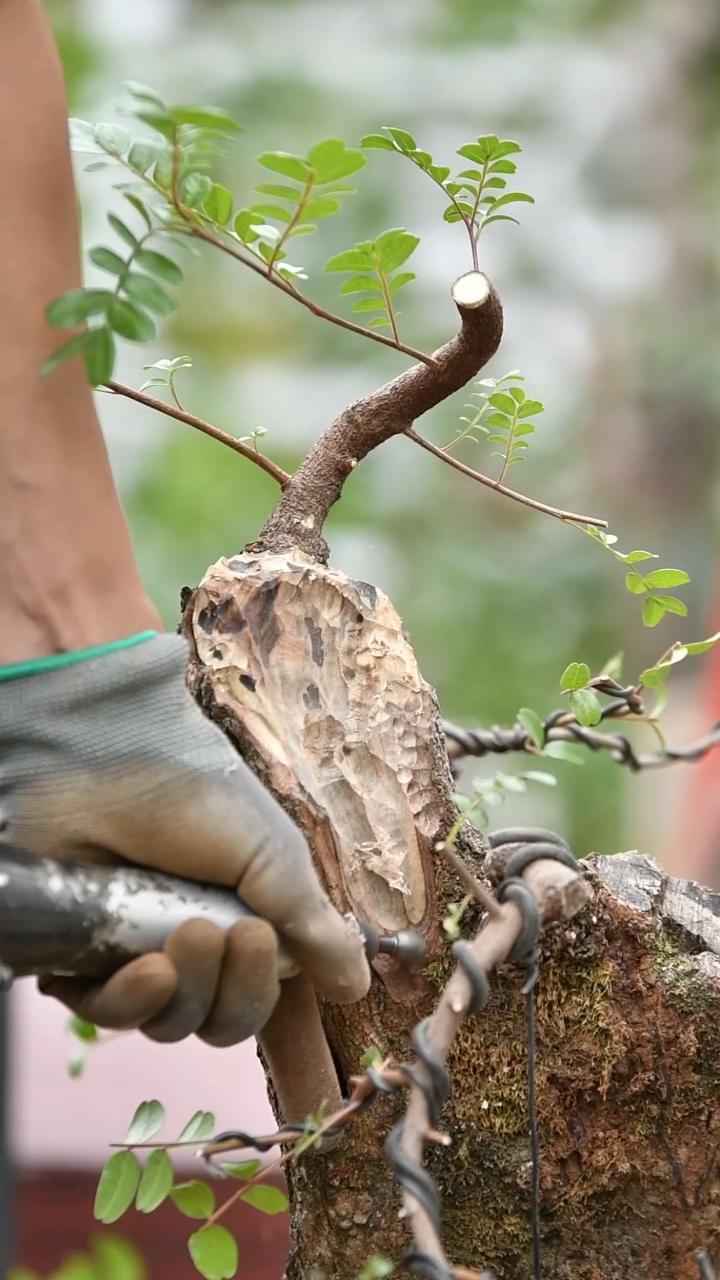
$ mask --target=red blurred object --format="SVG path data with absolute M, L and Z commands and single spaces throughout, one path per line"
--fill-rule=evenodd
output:
M 148 1216 L 132 1211 L 111 1228 L 100 1227 L 93 1219 L 92 1212 L 98 1176 L 90 1173 L 49 1172 L 42 1174 L 20 1176 L 14 1186 L 15 1264 L 31 1268 L 43 1280 L 57 1269 L 69 1254 L 88 1251 L 94 1236 L 104 1232 L 125 1237 L 137 1247 L 145 1259 L 149 1280 L 198 1280 L 198 1273 L 191 1262 L 187 1248 L 188 1237 L 200 1224 L 184 1216 L 169 1202 Z M 222 1220 L 238 1241 L 240 1257 L 237 1280 L 282 1280 L 289 1244 L 287 1215 L 269 1216 L 238 1202 Z
M 712 890 L 720 890 L 720 747 L 708 753 L 702 760 L 686 766 L 690 771 L 679 828 L 675 833 L 668 868 L 674 874 L 695 880 Z M 700 689 L 697 736 L 705 734 L 715 722 L 720 721 L 720 642 L 705 657 L 705 669 Z M 716 609 L 713 631 L 720 631 L 720 604 Z M 716 592 L 716 599 L 720 598 L 720 584 Z

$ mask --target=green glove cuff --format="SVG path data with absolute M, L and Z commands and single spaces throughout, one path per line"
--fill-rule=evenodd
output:
M 158 634 L 153 630 L 148 630 L 137 634 L 101 645 L 75 651 L 56 654 L 36 659 L 18 662 L 0 667 L 0 681 L 45 672 L 86 660 L 95 658 L 127 648 L 154 638 Z

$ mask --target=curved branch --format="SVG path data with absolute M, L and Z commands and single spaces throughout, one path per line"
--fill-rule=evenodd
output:
M 498 349 L 502 334 L 502 308 L 497 294 L 485 274 L 472 271 L 456 280 L 451 291 L 461 319 L 460 333 L 433 354 L 434 365 L 417 364 L 382 387 L 350 405 L 321 435 L 287 486 L 251 550 L 285 552 L 297 549 L 326 564 L 329 550 L 322 534 L 323 524 L 333 504 L 338 500 L 347 477 L 367 454 L 392 437 L 409 431 L 415 419 L 432 409 L 472 379 Z
M 462 473 L 505 496 L 522 504 L 570 523 L 591 524 L 603 528 L 608 528 L 608 522 L 594 516 L 588 516 L 559 509 L 531 498 L 507 487 L 462 463 L 442 449 L 410 429 L 406 429 L 404 433 L 408 438 Z
M 433 357 L 401 342 L 373 330 L 366 328 L 325 309 L 303 295 L 289 282 L 284 280 L 276 273 L 269 271 L 267 265 L 259 260 L 241 253 L 231 245 L 194 223 L 189 223 L 187 229 L 178 226 L 173 229 L 184 234 L 189 234 L 214 246 L 232 257 L 302 305 L 314 315 L 349 331 L 408 355 L 432 367 L 434 363 Z M 184 216 L 183 206 L 178 206 L 179 215 Z
M 173 405 L 169 405 L 140 391 L 111 379 L 105 385 L 112 393 L 126 397 L 193 427 L 214 439 L 226 445 L 257 465 L 275 480 L 281 488 L 285 487 L 291 478 L 289 474 L 268 458 L 238 439 L 196 416 Z
M 662 767 L 678 762 L 695 762 L 720 745 L 720 721 L 716 722 L 706 735 L 684 748 L 671 748 L 645 753 L 637 753 L 632 744 L 624 735 L 604 733 L 592 728 L 580 726 L 571 714 L 564 711 L 554 713 L 544 721 L 544 744 L 559 741 L 583 745 L 592 751 L 607 750 L 618 763 L 626 765 L 632 772 Z M 541 754 L 525 728 L 519 722 L 505 730 L 495 727 L 489 730 L 466 730 L 444 721 L 443 726 L 451 762 L 470 756 L 483 757 L 488 754 L 522 751 L 536 755 Z M 625 712 L 619 711 L 604 718 L 622 718 Z

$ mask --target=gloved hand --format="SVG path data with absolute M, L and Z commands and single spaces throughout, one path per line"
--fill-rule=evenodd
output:
M 110 862 L 123 860 L 202 881 L 231 886 L 261 918 L 240 919 L 225 935 L 207 920 L 183 923 L 169 938 L 163 951 L 134 959 L 106 981 L 62 977 L 41 979 L 41 990 L 55 996 L 80 1015 L 106 1028 L 139 1028 L 153 1040 L 175 1041 L 194 1032 L 211 1045 L 231 1045 L 258 1032 L 270 1015 L 280 992 L 276 969 L 277 931 L 316 989 L 331 1000 L 344 1003 L 362 998 L 370 982 L 359 930 L 337 913 L 318 884 L 303 837 L 216 727 L 201 712 L 185 688 L 186 644 L 178 636 L 158 635 L 132 646 L 57 668 L 0 681 L 0 810 L 5 821 L 2 837 L 32 852 L 61 859 Z

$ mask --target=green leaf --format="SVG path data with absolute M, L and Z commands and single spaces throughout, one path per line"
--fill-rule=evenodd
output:
M 642 550 L 637 550 L 629 553 L 623 557 L 624 561 L 629 564 L 635 563 L 644 560 L 651 558 L 656 558 L 653 554 Z
M 357 1280 L 384 1280 L 391 1275 L 394 1268 L 394 1264 L 389 1259 L 376 1255 L 368 1259 L 362 1270 L 357 1276 Z
M 524 771 L 522 776 L 527 780 L 532 781 L 538 784 L 552 787 L 557 785 L 557 779 L 555 775 L 540 771 L 529 770 L 531 771 Z
M 150 316 L 144 311 L 131 302 L 120 298 L 115 298 L 108 311 L 108 320 L 111 330 L 130 341 L 143 342 L 151 341 L 156 335 L 156 326 Z
M 379 134 L 370 134 L 365 136 L 361 139 L 360 146 L 367 149 L 382 149 L 392 151 L 397 151 L 396 147 L 390 139 Z
M 241 126 L 226 112 L 214 107 L 206 106 L 181 105 L 170 108 L 170 115 L 177 124 L 193 125 L 199 128 L 215 130 L 222 132 L 241 132 Z
M 494 160 L 507 155 L 521 152 L 522 148 L 519 144 L 511 140 L 505 140 L 499 142 L 491 149 L 491 153 Z
M 497 434 L 492 434 L 488 435 L 488 441 L 495 443 L 499 443 L 505 446 L 508 444 L 508 440 L 506 436 L 501 435 Z M 494 454 L 491 456 L 504 456 L 499 454 Z
M 656 596 L 648 596 L 643 603 L 642 614 L 643 624 L 649 627 L 654 627 L 661 621 L 665 613 L 665 609 Z
M 416 141 L 410 133 L 402 129 L 394 127 L 384 126 L 387 132 L 402 151 L 406 153 L 413 151 L 417 149 Z
M 164 1109 L 161 1103 L 155 1099 L 141 1103 L 137 1108 L 125 1137 L 125 1142 L 129 1144 L 143 1143 L 151 1140 L 161 1128 L 165 1119 Z
M 417 278 L 414 272 L 400 272 L 388 281 L 389 294 L 393 295 L 408 283 Z
M 642 577 L 636 571 L 630 571 L 626 576 L 625 583 L 627 590 L 635 594 L 644 594 L 648 589 Z
M 369 243 L 358 244 L 352 249 L 331 257 L 325 264 L 324 270 L 329 272 L 358 271 L 372 270 L 374 266 L 372 247 Z
M 582 765 L 585 763 L 585 754 L 582 748 L 576 744 L 563 741 L 551 741 L 545 746 L 543 755 L 562 760 L 566 762 Z
M 123 86 L 135 97 L 142 101 L 147 101 L 161 108 L 165 109 L 165 104 L 163 100 L 157 92 L 143 83 L 133 80 L 123 81 Z
M 62 364 L 74 357 L 77 353 L 85 348 L 90 340 L 92 334 L 88 331 L 84 331 L 75 335 L 55 350 L 44 363 L 41 369 L 41 374 L 46 377 Z
M 520 437 L 526 435 L 535 434 L 536 427 L 532 423 L 526 422 L 525 423 L 519 422 L 515 424 L 514 433 L 515 437 Z
M 180 1133 L 178 1141 L 204 1140 L 212 1135 L 215 1124 L 215 1118 L 213 1113 L 209 1111 L 198 1110 L 191 1118 Z
M 690 581 L 689 576 L 686 572 L 676 569 L 659 569 L 652 571 L 645 576 L 645 581 L 648 586 L 653 587 L 668 587 L 682 585 Z
M 302 223 L 321 219 L 337 212 L 341 209 L 340 201 L 333 197 L 322 195 L 314 198 L 308 201 L 302 211 L 299 220 Z
M 233 228 L 236 234 L 243 243 L 250 243 L 258 238 L 257 232 L 251 229 L 262 223 L 262 218 L 252 213 L 249 208 L 238 210 L 233 221 Z
M 118 254 L 103 246 L 95 246 L 89 252 L 89 257 L 91 262 L 98 267 L 111 273 L 117 275 L 123 275 L 127 268 L 127 264 Z
M 257 157 L 258 163 L 267 169 L 280 173 L 284 176 L 300 182 L 305 183 L 310 175 L 310 170 L 306 161 L 290 153 L 277 151 L 263 153 Z
M 137 264 L 169 283 L 177 285 L 183 280 L 183 273 L 180 267 L 172 260 L 166 256 L 153 250 L 141 249 L 136 255 L 135 260 Z
M 459 148 L 456 153 L 460 156 L 475 162 L 480 165 L 484 165 L 488 157 L 487 148 L 476 144 L 466 144 Z
M 152 223 L 149 212 L 141 199 L 133 192 L 125 191 L 123 193 L 125 198 L 132 206 L 143 218 L 149 231 L 152 227 Z
M 382 310 L 386 310 L 384 301 L 378 297 L 366 297 L 353 302 L 351 309 L 354 312 L 366 312 Z
M 685 645 L 688 653 L 694 655 L 702 654 L 712 648 L 720 638 L 720 631 L 706 640 L 699 642 L 693 642 Z
M 127 158 L 129 165 L 140 173 L 145 173 L 158 158 L 158 144 L 150 141 L 142 140 L 134 142 L 130 148 Z
M 101 1173 L 94 1204 L 94 1218 L 108 1225 L 118 1220 L 129 1208 L 135 1196 L 140 1178 L 140 1165 L 133 1152 L 125 1150 L 116 1153 L 107 1161 Z
M 688 608 L 682 601 L 672 596 L 660 594 L 655 597 L 667 612 L 682 616 L 688 616 Z
M 202 203 L 211 191 L 213 185 L 210 178 L 205 174 L 194 171 L 190 171 L 183 179 L 181 186 L 181 198 L 184 203 L 193 209 Z
M 664 682 L 669 668 L 669 664 L 661 664 L 660 666 L 647 669 L 640 674 L 639 681 L 644 687 L 659 688 Z
M 536 712 L 529 708 L 521 708 L 517 714 L 517 720 L 527 732 L 537 748 L 542 749 L 545 735 L 543 723 L 540 717 Z
M 526 193 L 518 192 L 511 192 L 493 199 L 488 211 L 494 216 L 496 209 L 514 202 L 520 202 L 535 203 L 534 197 Z
M 358 292 L 366 291 L 381 292 L 381 287 L 376 276 L 361 275 L 352 277 L 341 284 L 339 290 L 340 295 L 346 295 Z
M 311 148 L 307 156 L 307 162 L 313 167 L 316 182 L 320 185 L 346 177 L 367 165 L 367 159 L 360 150 L 348 148 L 342 140 L 332 138 L 320 142 Z
M 208 1280 L 228 1280 L 236 1274 L 238 1263 L 238 1251 L 236 1242 L 228 1230 L 217 1223 L 202 1228 L 191 1236 L 188 1242 L 189 1252 L 197 1270 Z
M 522 419 L 544 412 L 544 404 L 538 400 L 526 399 L 518 410 L 518 418 Z
M 383 327 L 383 326 L 390 327 L 390 322 L 387 316 L 379 316 L 371 319 L 367 322 L 368 327 L 372 328 Z
M 111 212 L 107 214 L 108 222 L 116 232 L 132 249 L 138 244 L 137 238 L 130 228 L 116 215 Z
M 114 367 L 115 357 L 115 347 L 113 338 L 109 329 L 103 326 L 90 331 L 83 351 L 87 381 L 93 386 L 99 386 L 105 384 L 111 379 Z
M 202 204 L 203 210 L 212 221 L 224 226 L 230 218 L 232 211 L 233 199 L 229 190 L 220 184 L 213 183 L 210 189 L 203 199 Z
M 67 1024 L 67 1030 L 81 1041 L 88 1043 L 97 1043 L 98 1035 L 97 1027 L 92 1023 L 76 1015 L 72 1015 L 68 1020 Z
M 173 1183 L 173 1169 L 166 1150 L 160 1149 L 151 1152 L 146 1161 L 141 1177 L 136 1197 L 136 1208 L 139 1212 L 148 1213 L 153 1212 L 167 1197 Z
M 504 429 L 509 430 L 512 424 L 511 418 L 506 414 L 496 412 L 487 416 L 486 421 L 485 419 L 487 425 Z
M 164 288 L 151 278 L 140 273 L 130 273 L 123 282 L 123 288 L 130 298 L 143 306 L 147 307 L 158 315 L 165 316 L 177 309 L 177 304 Z
M 243 1180 L 247 1180 L 254 1177 L 261 1167 L 261 1162 L 257 1159 L 248 1161 L 231 1163 L 222 1163 L 223 1172 L 232 1177 Z
M 493 222 L 503 220 L 512 222 L 520 226 L 518 220 L 508 215 L 497 215 L 495 216 L 485 216 L 482 221 L 481 229 Z
M 512 397 L 508 394 L 504 392 L 496 392 L 488 397 L 488 403 L 498 409 L 511 416 L 515 415 L 516 405 Z
M 443 185 L 450 173 L 450 169 L 445 166 L 439 166 L 434 164 L 429 166 L 427 173 L 437 182 Z
M 516 386 L 508 387 L 508 391 L 518 405 L 526 401 L 526 392 L 521 388 Z M 528 401 L 528 403 L 540 403 L 536 402 Z
M 459 208 L 454 205 L 450 205 L 443 211 L 443 218 L 446 222 L 451 223 L 461 222 L 462 218 L 462 214 Z
M 379 258 L 382 269 L 388 274 L 403 264 L 411 255 L 419 243 L 419 237 L 410 234 L 402 228 L 387 230 L 375 239 L 374 246 Z
M 50 325 L 57 328 L 68 328 L 76 326 L 89 317 L 98 314 L 104 314 L 113 295 L 110 291 L 98 289 L 80 288 L 68 291 L 52 301 L 46 309 L 45 315 Z
M 512 174 L 516 172 L 517 167 L 515 163 L 511 161 L 501 159 L 494 162 L 488 166 L 488 173 L 495 173 Z
M 117 156 L 124 155 L 131 143 L 131 137 L 127 130 L 121 126 L 113 124 L 101 123 L 95 126 L 94 135 L 97 142 L 103 150 Z
M 260 215 L 261 219 L 270 218 L 287 223 L 291 220 L 291 213 L 283 207 L 278 205 L 257 203 L 250 206 L 251 212 L 256 215 Z
M 296 188 L 282 184 L 268 183 L 261 183 L 253 187 L 253 191 L 261 194 L 268 195 L 298 203 L 301 192 Z
M 590 678 L 590 670 L 586 663 L 571 662 L 567 667 L 563 673 L 560 682 L 560 690 L 574 690 L 584 688 Z
M 592 691 L 585 689 L 577 689 L 570 693 L 569 704 L 579 724 L 587 727 L 599 723 L 602 717 L 602 707 L 597 697 Z
M 602 674 L 619 681 L 621 679 L 624 654 L 620 651 L 611 657 L 604 665 L 602 670 Z
M 150 104 L 142 105 L 140 109 L 135 109 L 133 113 L 137 119 L 154 129 L 167 139 L 174 142 L 177 130 L 177 124 L 166 109 L 154 106 Z
M 178 1184 L 171 1188 L 169 1192 L 170 1198 L 179 1210 L 186 1216 L 193 1218 L 207 1218 L 213 1213 L 215 1205 L 214 1193 L 211 1187 L 197 1179 L 184 1183 Z
M 95 140 L 95 127 L 89 122 L 76 118 L 71 117 L 68 122 L 68 129 L 70 146 L 72 151 L 86 153 L 99 153 L 102 149 Z
M 254 1184 L 241 1193 L 241 1199 L 266 1214 L 273 1215 L 286 1211 L 288 1207 L 288 1201 L 286 1196 L 279 1188 L 264 1184 Z
M 146 1269 L 142 1257 L 134 1245 L 124 1238 L 105 1233 L 94 1238 L 93 1245 L 93 1262 L 96 1268 L 95 1274 L 105 1280 L 146 1280 Z
M 88 1045 L 80 1045 L 69 1054 L 66 1065 L 69 1078 L 74 1079 L 81 1078 L 88 1055 Z

